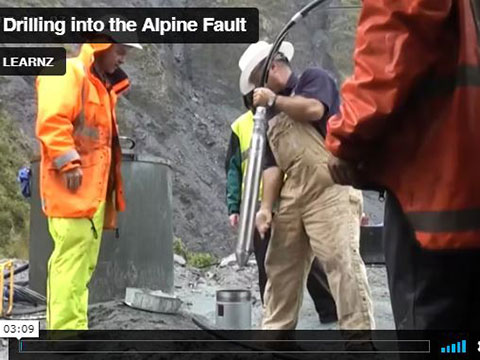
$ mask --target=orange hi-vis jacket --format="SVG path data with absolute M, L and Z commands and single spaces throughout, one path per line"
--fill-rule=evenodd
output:
M 109 78 L 109 83 L 106 87 L 92 72 L 95 51 L 106 50 L 112 44 L 84 44 L 78 57 L 67 59 L 66 74 L 62 76 L 38 76 L 37 81 L 37 93 L 38 107 L 36 133 L 41 145 L 40 190 L 43 211 L 49 217 L 80 218 L 92 218 L 100 204 L 106 201 L 105 228 L 114 228 L 116 224 L 116 211 L 124 211 L 125 203 L 122 187 L 121 168 L 121 151 L 115 114 L 117 95 L 129 87 L 128 77 L 121 69 L 117 69 Z M 75 167 L 81 167 L 83 174 L 83 182 L 75 193 L 67 189 L 61 174 Z
M 480 0 L 364 0 L 358 26 L 354 57 L 354 73 L 342 87 L 342 104 L 340 112 L 329 120 L 326 147 L 337 157 L 363 164 L 367 180 L 389 189 L 398 199 L 416 234 L 416 238 L 423 247 L 431 250 L 480 248 Z

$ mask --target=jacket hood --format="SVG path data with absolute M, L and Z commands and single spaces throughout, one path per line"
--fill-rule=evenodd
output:
M 90 69 L 95 59 L 94 56 L 95 53 L 109 49 L 112 45 L 112 43 L 86 43 L 82 45 L 79 57 L 84 64 L 85 68 Z M 117 95 L 122 93 L 128 89 L 130 85 L 129 81 L 128 76 L 123 69 L 117 68 L 113 74 L 107 74 L 107 78 L 112 88 Z

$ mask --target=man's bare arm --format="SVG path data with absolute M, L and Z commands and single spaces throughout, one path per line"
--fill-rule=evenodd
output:
M 308 98 L 301 96 L 280 96 L 280 95 L 276 97 L 275 107 L 279 112 L 283 112 L 296 121 L 303 122 L 307 122 L 316 121 L 322 118 L 325 113 L 325 107 L 320 101 L 316 99 Z
M 303 122 L 308 122 L 320 120 L 325 115 L 326 109 L 322 102 L 316 99 L 304 97 L 299 95 L 293 96 L 288 96 L 276 95 L 275 107 L 278 112 L 283 112 L 296 121 Z M 253 102 L 255 106 L 265 106 L 274 99 L 275 93 L 267 88 L 258 88 L 254 90 Z
M 270 212 L 272 212 L 273 206 L 277 200 L 279 196 L 281 188 L 283 184 L 283 173 L 279 167 L 271 167 L 263 171 L 263 195 L 261 204 L 261 208 Z
M 256 213 L 256 227 L 262 239 L 263 239 L 266 233 L 271 226 L 272 222 L 272 214 L 273 206 L 277 199 L 278 199 L 283 182 L 283 172 L 277 167 L 270 167 L 264 171 L 263 180 L 264 187 L 262 201 L 260 210 Z

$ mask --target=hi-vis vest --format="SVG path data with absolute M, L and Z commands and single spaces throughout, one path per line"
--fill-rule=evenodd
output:
M 242 195 L 244 188 L 244 181 L 247 167 L 250 148 L 251 141 L 253 133 L 254 125 L 254 115 L 252 111 L 248 111 L 239 117 L 231 126 L 232 130 L 236 135 L 239 139 L 241 155 L 242 185 Z M 261 182 L 259 192 L 259 199 L 261 199 L 263 192 L 263 182 Z
M 342 104 L 340 114 L 329 120 L 326 146 L 333 154 L 341 158 L 362 163 L 370 181 L 386 187 L 397 197 L 422 247 L 434 250 L 480 248 L 480 0 L 396 0 L 385 3 L 374 0 L 364 0 L 357 31 L 354 74 L 342 87 Z

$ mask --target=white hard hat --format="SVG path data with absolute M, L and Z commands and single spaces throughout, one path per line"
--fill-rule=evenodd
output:
M 143 48 L 141 44 L 137 43 L 123 43 L 123 45 L 134 48 L 142 50 Z
M 273 45 L 263 41 L 258 42 L 250 45 L 245 51 L 239 60 L 238 64 L 241 71 L 239 82 L 240 91 L 244 96 L 255 88 L 255 85 L 250 82 L 249 79 L 252 72 L 259 63 L 267 57 Z M 293 57 L 294 53 L 294 47 L 292 43 L 284 41 L 279 48 L 278 52 L 283 54 L 290 62 Z
M 129 41 L 138 41 L 138 36 L 136 32 L 128 33 L 126 37 L 125 34 L 113 32 L 108 29 L 104 29 L 103 31 L 98 32 L 98 34 L 102 34 L 107 36 L 115 42 L 121 44 L 125 46 L 134 48 L 142 50 L 143 46 L 136 42 L 128 43 L 122 42 L 126 40 Z M 115 14 L 108 14 L 100 19 L 106 24 L 110 19 L 115 18 L 121 19 L 127 21 L 128 19 L 121 15 Z

